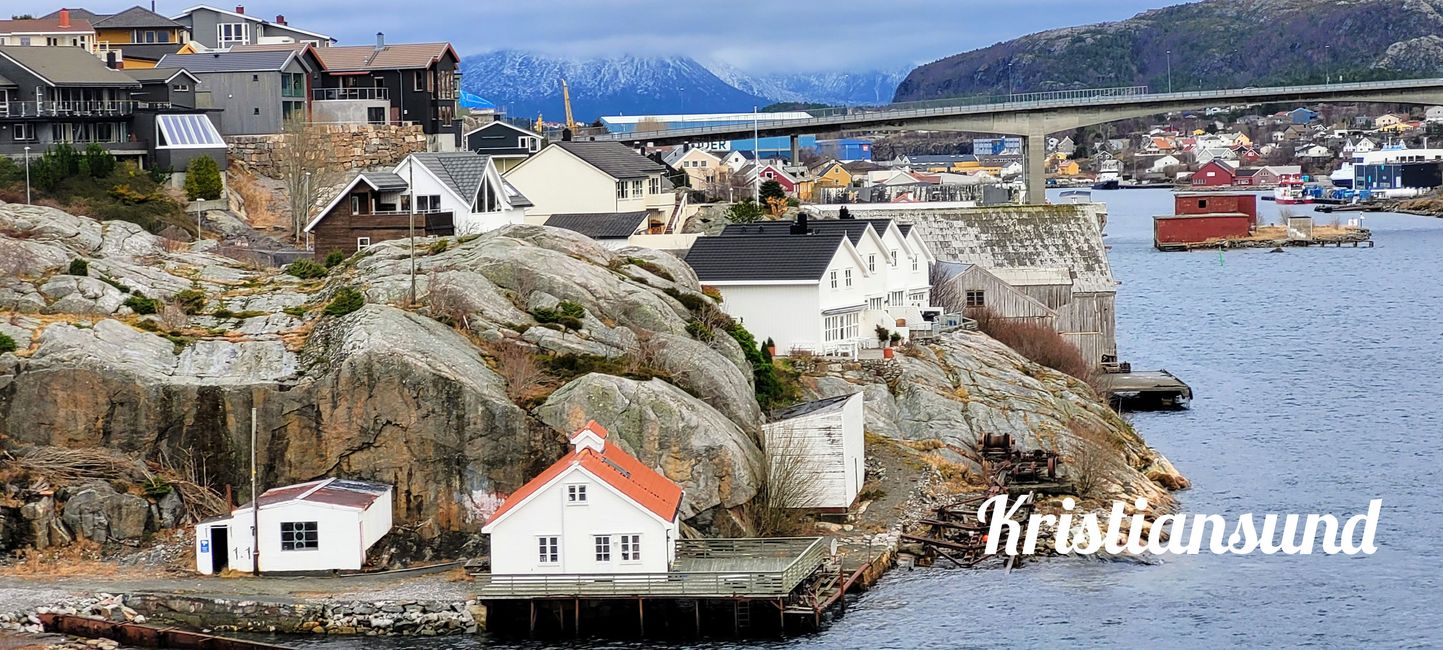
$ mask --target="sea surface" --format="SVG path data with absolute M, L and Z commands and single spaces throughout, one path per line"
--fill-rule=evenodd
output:
M 1362 222 L 1374 231 L 1375 248 L 1261 250 L 1161 253 L 1151 247 L 1151 216 L 1171 213 L 1172 194 L 1162 189 L 1095 192 L 1111 211 L 1106 238 L 1119 287 L 1118 324 L 1120 355 L 1138 369 L 1167 368 L 1192 385 L 1196 396 L 1190 411 L 1134 414 L 1134 425 L 1194 483 L 1180 498 L 1185 513 L 1331 513 L 1349 515 L 1364 511 L 1370 499 L 1384 499 L 1375 556 L 1183 556 L 1152 566 L 1073 560 L 1047 560 L 1016 571 L 931 569 L 893 572 L 821 634 L 757 643 L 717 642 L 683 647 L 730 648 L 969 648 L 1065 646 L 1079 647 L 1439 647 L 1443 640 L 1443 492 L 1439 448 L 1443 406 L 1443 219 L 1371 213 Z M 422 648 L 523 647 L 470 638 L 381 642 L 371 639 L 317 642 L 329 648 L 417 647 Z M 657 647 L 653 644 L 599 643 L 591 647 Z M 1264 215 L 1275 221 L 1278 207 L 1262 201 Z

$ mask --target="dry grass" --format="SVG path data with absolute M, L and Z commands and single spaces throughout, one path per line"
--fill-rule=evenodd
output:
M 229 186 L 239 196 L 249 223 L 255 229 L 283 229 L 288 225 L 272 206 L 273 195 L 259 184 L 250 173 L 237 168 L 228 174 Z
M 495 370 L 505 383 L 508 396 L 514 403 L 524 404 L 537 398 L 539 393 L 545 386 L 547 375 L 531 349 L 524 345 L 509 341 L 487 344 L 488 355 L 495 363 Z
M 204 485 L 194 465 L 181 470 L 167 462 L 146 463 L 114 450 L 102 448 L 76 449 L 38 446 L 9 450 L 0 459 L 0 470 L 12 478 L 28 477 L 32 485 L 58 485 L 90 480 L 123 481 L 136 485 L 166 486 L 178 492 L 184 505 L 187 521 L 196 521 L 230 511 L 222 495 Z
M 1031 361 L 1069 375 L 1090 384 L 1095 380 L 1096 368 L 1085 359 L 1079 349 L 1067 341 L 1055 329 L 1036 321 L 1004 318 L 986 307 L 967 310 L 967 316 L 977 321 L 979 330 L 1011 348 Z
M 1073 437 L 1069 443 L 1064 465 L 1066 474 L 1072 481 L 1079 496 L 1085 498 L 1101 498 L 1106 496 L 1104 488 L 1114 482 L 1119 472 L 1124 469 L 1118 442 L 1102 430 L 1074 421 L 1068 424 Z

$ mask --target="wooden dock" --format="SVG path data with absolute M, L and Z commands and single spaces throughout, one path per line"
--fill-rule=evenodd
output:
M 665 573 L 609 574 L 496 575 L 476 570 L 477 597 L 485 605 L 487 631 L 504 636 L 549 637 L 613 636 L 691 638 L 706 636 L 740 637 L 815 630 L 821 626 L 825 613 L 842 601 L 847 582 L 835 560 L 830 540 L 817 537 L 678 540 L 673 570 Z
M 1120 410 L 1126 408 L 1135 410 L 1146 409 L 1181 409 L 1187 407 L 1193 396 L 1192 389 L 1185 382 L 1166 370 L 1150 371 L 1130 371 L 1124 372 L 1106 373 L 1101 376 L 1100 380 L 1111 403 Z
M 219 636 L 169 627 L 159 627 L 141 624 L 94 619 L 81 616 L 48 613 L 38 615 L 45 631 L 93 639 L 111 639 L 126 646 L 152 648 L 208 650 L 286 650 L 286 646 Z

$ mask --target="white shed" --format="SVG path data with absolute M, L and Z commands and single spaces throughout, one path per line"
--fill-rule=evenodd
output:
M 797 508 L 845 513 L 853 506 L 865 480 L 864 445 L 864 394 L 859 392 L 848 396 L 834 397 L 798 405 L 778 412 L 773 422 L 763 425 L 765 449 L 774 471 L 796 471 L 807 495 L 798 503 L 789 504 Z
M 260 496 L 259 521 L 260 568 L 262 572 L 302 573 L 361 569 L 368 549 L 392 528 L 392 487 L 384 484 L 330 478 L 268 490 Z M 214 574 L 226 569 L 249 572 L 253 569 L 254 514 L 250 503 L 233 510 L 231 517 L 208 520 L 197 524 L 196 535 L 197 570 L 203 574 Z
M 509 496 L 481 530 L 490 535 L 491 575 L 667 573 L 675 556 L 682 488 L 608 440 L 607 430 L 593 420 L 571 436 L 572 451 Z

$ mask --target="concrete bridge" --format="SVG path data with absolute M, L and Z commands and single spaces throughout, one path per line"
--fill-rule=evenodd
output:
M 946 130 L 1023 136 L 1028 203 L 1045 204 L 1045 142 L 1049 134 L 1125 119 L 1212 106 L 1273 103 L 1370 102 L 1443 105 L 1443 78 L 1394 81 L 1349 83 L 1165 93 L 1153 93 L 1145 86 L 1031 93 L 971 98 L 957 98 L 874 107 L 853 107 L 813 111 L 808 119 L 769 120 L 761 113 L 758 122 L 590 136 L 583 139 L 620 141 L 640 146 L 658 146 L 751 138 L 754 131 L 761 137 L 790 136 L 795 160 L 798 136 L 847 130 Z

